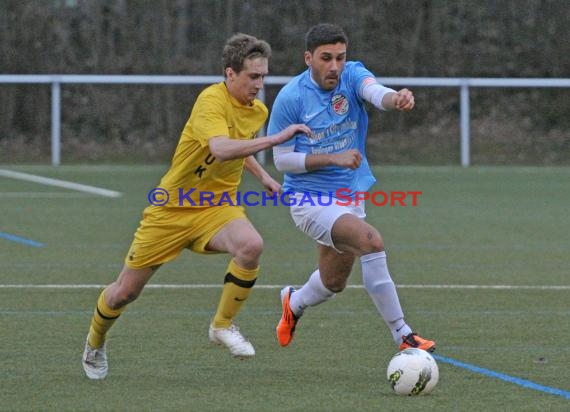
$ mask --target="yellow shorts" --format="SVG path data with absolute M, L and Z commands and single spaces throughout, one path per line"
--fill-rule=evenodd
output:
M 216 253 L 218 252 L 205 250 L 207 244 L 218 231 L 232 220 L 241 218 L 247 219 L 244 209 L 239 206 L 223 205 L 207 208 L 168 208 L 157 206 L 148 206 L 143 212 L 143 217 L 137 230 L 124 263 L 130 268 L 137 269 L 159 265 L 173 260 L 186 248 L 198 253 Z

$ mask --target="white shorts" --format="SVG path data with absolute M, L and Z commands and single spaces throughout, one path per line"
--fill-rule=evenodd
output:
M 337 219 L 344 214 L 351 214 L 364 221 L 366 216 L 363 202 L 358 206 L 352 203 L 348 206 L 344 206 L 337 204 L 337 199 L 326 195 L 315 196 L 304 193 L 296 193 L 289 198 L 296 204 L 290 206 L 290 213 L 297 227 L 306 234 L 317 242 L 326 246 L 331 247 L 340 252 L 334 245 L 332 239 L 332 228 Z

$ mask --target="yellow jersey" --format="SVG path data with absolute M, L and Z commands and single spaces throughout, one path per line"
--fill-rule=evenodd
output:
M 209 150 L 208 139 L 217 136 L 227 136 L 232 139 L 246 140 L 253 139 L 268 118 L 268 108 L 257 98 L 249 105 L 243 105 L 230 95 L 224 81 L 208 87 L 200 93 L 195 103 L 190 116 L 183 130 L 169 169 L 162 178 L 158 187 L 164 189 L 170 198 L 164 207 L 208 207 L 218 205 L 237 205 L 236 192 L 241 179 L 245 159 L 241 158 L 222 162 L 216 159 Z

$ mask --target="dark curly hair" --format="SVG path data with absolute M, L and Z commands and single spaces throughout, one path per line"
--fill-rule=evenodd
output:
M 322 45 L 339 43 L 348 44 L 348 38 L 343 29 L 338 25 L 327 23 L 321 23 L 310 28 L 305 37 L 306 50 L 312 54 L 316 48 Z
M 222 61 L 224 73 L 226 68 L 231 67 L 237 74 L 243 69 L 245 60 L 261 57 L 269 59 L 271 55 L 271 47 L 266 41 L 258 39 L 253 36 L 241 33 L 237 33 L 227 40 L 222 53 Z

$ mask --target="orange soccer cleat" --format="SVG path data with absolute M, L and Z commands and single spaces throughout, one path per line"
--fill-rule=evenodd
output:
M 278 342 L 282 346 L 287 346 L 292 340 L 296 325 L 299 318 L 292 311 L 290 307 L 290 296 L 295 290 L 292 286 L 287 286 L 281 290 L 282 314 L 281 318 L 276 328 L 276 334 Z
M 400 345 L 399 349 L 402 350 L 410 348 L 416 348 L 424 350 L 428 352 L 434 352 L 436 348 L 435 342 L 430 340 L 425 339 L 414 333 L 411 333 L 405 336 L 402 336 L 402 342 Z

